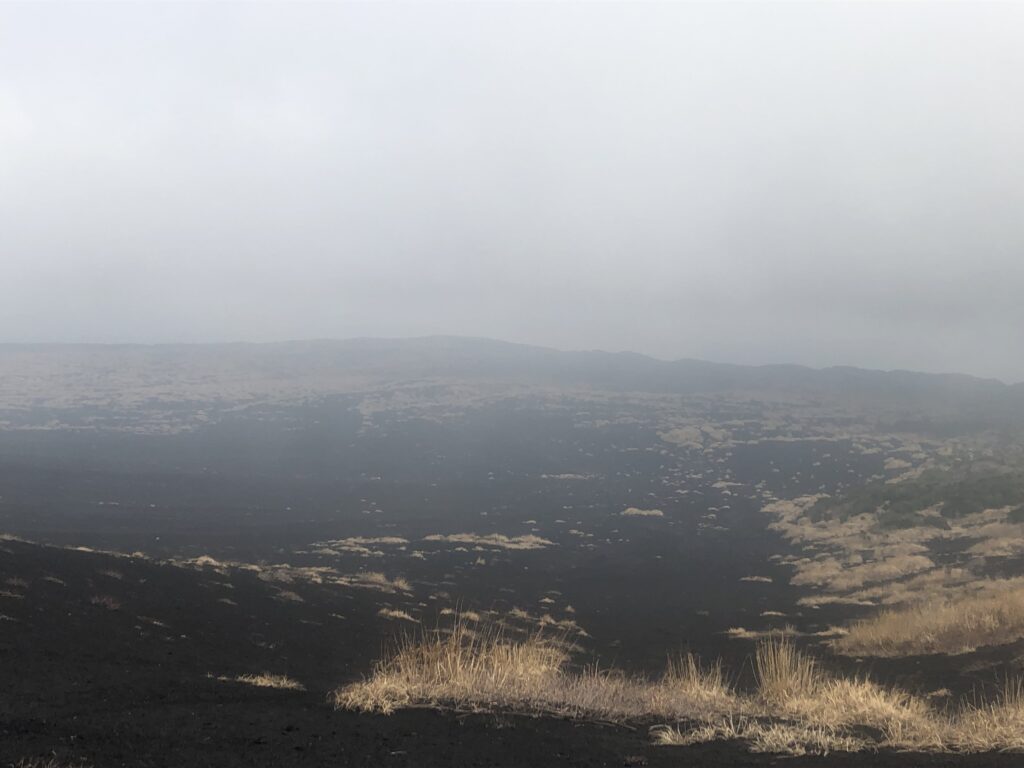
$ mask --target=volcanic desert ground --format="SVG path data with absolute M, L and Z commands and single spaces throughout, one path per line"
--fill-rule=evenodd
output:
M 435 339 L 166 347 L 10 346 L 0 348 L 0 747 L 4 766 L 419 766 L 1018 765 L 1024 742 L 1024 440 L 1024 389 L 967 377 L 788 367 L 748 368 L 600 353 L 568 353 L 478 340 Z

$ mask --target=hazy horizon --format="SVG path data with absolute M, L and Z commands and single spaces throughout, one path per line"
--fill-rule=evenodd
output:
M 1010 382 L 1024 381 L 1024 230 L 1018 221 L 1024 206 L 1023 48 L 1018 43 L 1024 5 L 993 4 L 301 4 L 27 3 L 0 4 L 0 342 L 174 343 L 442 335 L 490 338 L 562 349 L 628 350 L 660 358 L 965 373 Z
M 557 347 L 540 344 L 531 344 L 490 337 L 441 334 L 443 335 L 403 336 L 315 337 L 259 341 L 233 340 L 176 342 L 172 341 L 156 342 L 22 342 L 0 341 L 0 346 L 33 347 L 89 346 L 104 347 L 174 347 L 291 344 L 373 342 L 395 342 L 449 340 L 529 347 L 557 352 L 573 353 L 622 354 L 638 355 L 666 363 L 691 361 L 719 365 L 730 365 L 760 367 L 794 367 L 820 371 L 838 368 L 851 368 L 859 370 L 888 373 L 901 372 L 913 374 L 967 376 L 983 380 L 993 380 L 1008 386 L 1024 385 L 1024 381 L 1009 381 L 995 377 L 985 377 L 954 370 L 937 370 L 929 371 L 905 368 L 874 368 L 841 363 L 827 366 L 818 366 L 782 360 L 773 362 L 752 364 L 720 359 L 688 357 L 664 357 L 628 349 L 609 349 L 597 347 L 579 348 Z

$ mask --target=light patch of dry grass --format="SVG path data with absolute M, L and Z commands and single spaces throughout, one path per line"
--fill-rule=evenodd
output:
M 852 602 L 868 605 L 880 604 L 892 606 L 918 602 L 927 599 L 952 598 L 966 593 L 984 583 L 974 574 L 964 568 L 939 568 L 894 582 L 877 584 L 854 592 L 847 596 Z
M 867 606 L 875 606 L 874 602 L 867 600 L 862 600 L 854 597 L 834 595 L 812 595 L 800 598 L 797 602 L 797 605 L 817 608 L 824 605 L 844 605 Z
M 379 617 L 393 619 L 404 620 L 415 623 L 419 621 L 405 611 L 385 607 L 380 609 L 377 614 Z
M 391 578 L 381 572 L 365 571 L 354 575 L 339 577 L 338 583 L 359 587 L 374 589 L 386 592 L 412 592 L 412 585 L 408 580 L 400 576 Z
M 869 745 L 864 739 L 821 726 L 775 722 L 764 722 L 755 718 L 730 716 L 687 729 L 663 725 L 650 729 L 654 744 L 668 746 L 687 746 L 719 740 L 736 740 L 745 741 L 752 752 L 795 755 L 814 754 L 827 754 L 831 752 L 857 752 L 867 749 Z
M 295 566 L 287 563 L 259 564 L 231 561 L 219 561 L 206 555 L 192 559 L 166 561 L 173 566 L 202 569 L 211 568 L 226 576 L 232 571 L 254 572 L 259 580 L 272 584 L 292 584 L 307 583 L 319 585 L 330 584 L 370 589 L 388 593 L 413 591 L 411 583 L 403 577 L 388 578 L 385 574 L 374 571 L 364 571 L 354 574 L 342 574 L 332 568 L 320 566 Z M 278 591 L 277 597 L 289 600 L 301 601 L 301 597 L 293 591 Z M 389 541 L 393 543 L 398 541 L 397 537 L 382 537 L 378 542 Z
M 775 637 L 760 642 L 755 656 L 756 692 L 738 695 L 727 682 L 719 665 L 704 667 L 691 655 L 671 663 L 661 679 L 649 680 L 595 667 L 572 672 L 564 649 L 541 634 L 512 641 L 497 626 L 474 631 L 458 620 L 452 630 L 405 637 L 366 680 L 337 689 L 332 696 L 337 707 L 388 713 L 407 706 L 451 707 L 481 711 L 515 711 L 621 722 L 654 717 L 679 723 L 655 727 L 650 733 L 656 744 L 689 745 L 719 739 L 744 740 L 753 751 L 798 755 L 885 748 L 903 750 L 969 752 L 1024 749 L 1024 683 L 1011 681 L 994 702 L 968 703 L 954 715 L 935 710 L 927 699 L 863 679 L 830 676 L 811 658 L 800 652 L 788 637 Z
M 909 576 L 932 570 L 936 565 L 931 559 L 922 555 L 905 555 L 901 554 L 844 568 L 840 573 L 829 580 L 825 587 L 829 591 L 845 592 L 858 589 L 868 584 L 883 582 L 890 582 Z
M 755 669 L 760 695 L 770 703 L 808 694 L 815 686 L 819 676 L 815 661 L 809 657 L 800 653 L 788 637 L 782 636 L 777 639 L 758 644 L 755 657 Z
M 762 630 L 752 630 L 741 627 L 733 627 L 726 630 L 722 633 L 732 639 L 747 640 L 759 640 L 778 636 L 793 637 L 801 635 L 791 624 L 788 624 L 781 628 L 773 628 Z
M 457 611 L 452 608 L 445 608 L 440 611 L 440 616 L 459 616 L 463 621 L 476 622 L 480 622 L 482 619 L 481 615 L 477 612 L 469 610 Z
M 514 607 L 508 611 L 507 616 L 522 622 L 534 624 L 541 629 L 553 627 L 561 631 L 563 637 L 555 642 L 560 642 L 570 635 L 577 635 L 581 637 L 589 637 L 588 633 L 573 618 L 556 619 L 549 612 L 539 616 L 530 613 L 518 607 Z M 538 601 L 545 605 L 551 605 L 554 601 L 548 597 Z M 566 613 L 575 614 L 575 609 L 571 606 L 566 606 Z M 465 618 L 465 612 L 459 613 L 451 612 Z
M 664 517 L 664 512 L 659 509 L 642 509 L 634 507 L 629 507 L 619 514 L 623 516 L 630 517 Z
M 286 563 L 251 563 L 235 561 L 220 561 L 207 555 L 203 555 L 193 559 L 172 559 L 162 562 L 177 567 L 203 570 L 210 569 L 225 577 L 232 571 L 255 573 L 258 579 L 265 582 L 291 584 L 303 582 L 322 584 L 326 581 L 337 581 L 338 572 L 326 567 L 316 567 L 296 566 Z
M 991 702 L 970 702 L 955 724 L 953 746 L 961 751 L 976 752 L 997 750 L 1008 751 L 1024 751 L 1024 679 L 1006 680 L 1001 695 Z
M 656 712 L 679 718 L 697 717 L 734 705 L 735 697 L 724 681 L 719 667 L 704 669 L 692 658 L 672 664 L 661 680 L 653 682 L 594 667 L 575 673 L 567 669 L 569 658 L 562 643 L 538 631 L 522 639 L 511 639 L 502 626 L 492 625 L 474 630 L 458 619 L 450 632 L 427 632 L 403 638 L 392 653 L 380 662 L 369 678 L 334 691 L 336 707 L 389 713 L 400 707 L 423 705 L 480 710 L 510 710 L 578 717 L 622 720 Z
M 909 469 L 913 466 L 910 462 L 899 458 L 890 456 L 884 460 L 884 469 L 891 470 Z
M 780 637 L 761 641 L 755 654 L 755 673 L 759 686 L 748 708 L 759 716 L 755 719 L 728 712 L 689 729 L 663 726 L 654 733 L 656 744 L 692 744 L 713 739 L 738 739 L 747 741 L 753 751 L 776 752 L 797 755 L 860 750 L 879 747 L 939 751 L 950 748 L 959 738 L 953 721 L 935 712 L 925 700 L 901 691 L 880 686 L 866 679 L 835 678 L 824 673 L 815 661 L 798 650 L 788 638 Z M 869 741 L 864 734 L 864 728 L 876 730 L 882 737 L 876 741 Z
M 434 534 L 424 537 L 425 541 L 465 544 L 470 544 L 482 547 L 490 547 L 509 550 L 533 550 L 553 546 L 554 542 L 539 536 L 531 534 L 510 537 L 502 534 L 494 534 L 482 535 L 467 533 L 446 535 Z
M 404 548 L 409 542 L 406 538 L 391 536 L 381 536 L 377 537 L 351 537 L 314 543 L 313 553 L 327 555 L 337 555 L 346 553 L 380 557 L 387 554 L 382 550 L 373 547 L 393 547 Z
M 227 567 L 228 564 L 219 561 L 208 555 L 202 555 L 189 561 L 182 561 L 199 568 L 208 567 L 219 569 Z
M 1024 551 L 1024 523 L 1016 522 L 1013 506 L 987 509 L 950 520 L 943 519 L 940 504 L 916 511 L 922 523 L 908 528 L 890 529 L 881 524 L 879 512 L 861 514 L 841 520 L 828 518 L 812 520 L 808 512 L 822 496 L 806 496 L 791 500 L 773 501 L 762 509 L 776 518 L 770 527 L 804 550 L 805 557 L 788 561 L 796 568 L 790 583 L 820 590 L 799 600 L 799 604 L 817 607 L 827 604 L 897 605 L 930 601 L 956 600 L 974 593 L 986 583 L 983 570 L 987 560 L 1021 556 Z M 939 568 L 929 556 L 929 545 L 958 540 L 974 541 L 960 550 L 960 564 Z
M 1013 536 L 1009 537 L 995 537 L 982 539 L 967 549 L 967 554 L 981 557 L 992 558 L 1017 557 L 1024 553 L 1024 537 Z
M 1024 586 L 1015 585 L 1008 587 L 991 586 L 980 594 L 963 596 L 953 599 L 928 600 L 914 605 L 884 611 L 873 617 L 859 621 L 850 626 L 846 635 L 832 642 L 834 649 L 841 654 L 893 657 L 931 653 L 959 654 L 969 652 L 983 646 L 1009 643 L 1024 637 Z
M 582 637 L 589 637 L 589 634 L 572 619 L 556 619 L 549 614 L 545 614 L 540 617 L 538 624 L 542 627 L 554 627 L 564 632 L 576 634 Z
M 302 691 L 306 690 L 305 686 L 300 682 L 286 675 L 274 674 L 268 672 L 264 672 L 259 674 L 247 674 L 239 675 L 233 678 L 220 677 L 219 680 L 236 682 L 259 687 L 272 688 L 277 689 Z

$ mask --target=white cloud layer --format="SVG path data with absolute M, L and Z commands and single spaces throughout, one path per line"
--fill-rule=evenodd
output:
M 1024 6 L 1012 4 L 561 4 L 25 3 L 0 6 L 0 341 L 178 341 L 447 333 L 488 336 L 569 348 L 632 349 L 665 357 L 948 370 L 1024 380 L 1024 142 L 1024 49 L 1018 42 Z

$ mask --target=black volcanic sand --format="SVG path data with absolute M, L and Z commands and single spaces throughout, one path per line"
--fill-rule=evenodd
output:
M 189 434 L 159 436 L 60 431 L 0 432 L 0 530 L 59 547 L 0 540 L 0 589 L 19 596 L 0 597 L 0 766 L 47 755 L 97 766 L 428 766 L 687 765 L 1019 765 L 1019 758 L 892 755 L 791 758 L 751 755 L 736 743 L 684 748 L 652 747 L 644 723 L 631 728 L 512 716 L 467 716 L 418 710 L 382 717 L 332 711 L 328 691 L 369 672 L 389 638 L 418 625 L 378 617 L 381 607 L 409 612 L 431 628 L 444 607 L 506 612 L 513 608 L 575 620 L 587 631 L 578 660 L 657 675 L 669 655 L 689 649 L 708 659 L 722 657 L 741 685 L 749 685 L 751 642 L 726 637 L 729 627 L 762 630 L 787 624 L 810 634 L 858 614 L 840 606 L 813 611 L 796 605 L 802 594 L 788 585 L 789 570 L 769 558 L 788 549 L 768 528 L 755 485 L 782 498 L 854 484 L 880 471 L 882 457 L 861 454 L 842 441 L 738 445 L 725 457 L 663 444 L 651 423 L 618 419 L 616 408 L 588 402 L 589 419 L 609 422 L 599 430 L 580 426 L 577 405 L 555 413 L 525 406 L 485 409 L 452 424 L 379 416 L 372 429 L 342 400 L 237 417 Z M 1022 649 L 1014 646 L 952 659 L 939 657 L 867 663 L 828 658 L 827 667 L 862 670 L 921 693 L 947 687 L 958 694 L 993 683 Z M 367 569 L 410 580 L 409 594 L 304 582 L 270 584 L 251 571 L 182 568 L 157 561 L 204 555 L 223 560 L 329 566 L 346 575 Z M 540 550 L 514 551 L 424 541 L 429 534 L 539 535 L 554 543 Z M 314 542 L 356 536 L 401 536 L 408 548 L 370 557 L 317 554 Z M 216 679 L 265 671 L 292 676 L 306 685 L 306 692 L 270 690 Z M 61 548 L 80 545 L 147 554 L 152 560 Z M 663 509 L 664 517 L 626 518 L 619 514 L 628 506 Z
M 631 728 L 524 716 L 468 715 L 415 710 L 380 717 L 335 711 L 326 701 L 330 689 L 369 665 L 367 652 L 381 631 L 372 618 L 376 600 L 367 593 L 332 605 L 329 589 L 303 603 L 278 600 L 260 580 L 232 573 L 233 589 L 225 590 L 220 574 L 140 560 L 5 541 L 0 552 L 3 581 L 19 579 L 7 589 L 25 597 L 3 599 L 0 626 L 0 674 L 6 683 L 0 696 L 0 765 L 49 756 L 93 766 L 418 766 L 823 765 L 1019 765 L 1017 756 L 921 756 L 887 753 L 816 758 L 785 758 L 747 753 L 742 745 L 725 743 L 686 748 L 650 746 L 644 723 Z M 289 674 L 308 686 L 305 692 L 264 689 L 215 678 L 264 670 Z M 331 624 L 320 621 L 330 609 L 345 610 L 348 618 Z M 105 606 L 92 603 L 98 594 L 118 601 Z M 219 601 L 227 593 L 237 607 Z

